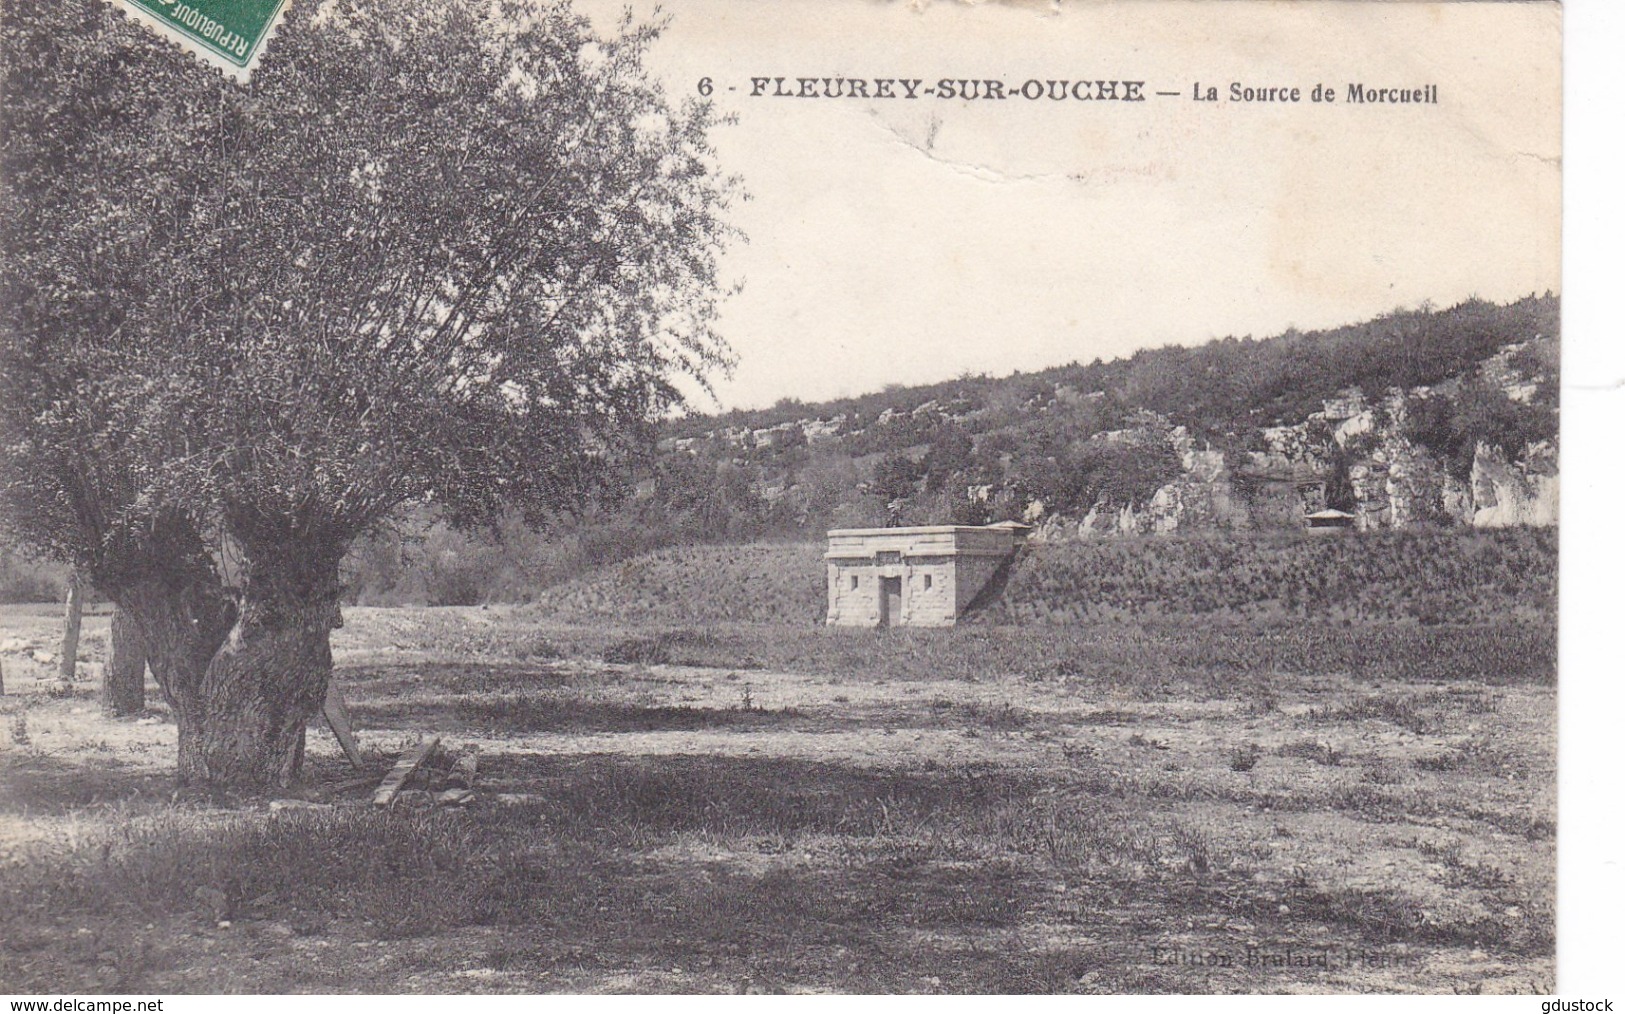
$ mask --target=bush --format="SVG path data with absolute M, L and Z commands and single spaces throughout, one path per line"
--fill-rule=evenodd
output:
M 1228 621 L 1308 619 L 1370 623 L 1404 622 L 1437 625 L 1492 622 L 1511 617 L 1551 622 L 1555 614 L 1557 533 L 1550 529 L 1510 529 L 1490 531 L 1416 529 L 1373 532 L 1330 537 L 1291 533 L 1157 537 L 1032 545 L 1013 569 L 1003 595 L 984 612 L 982 622 L 1059 624 L 1199 616 Z
M 1229 762 L 1230 769 L 1237 772 L 1246 772 L 1252 770 L 1264 752 L 1258 745 L 1249 743 L 1235 748 L 1231 751 Z
M 55 564 L 29 560 L 0 547 L 0 604 L 20 604 L 61 601 L 66 589 L 63 567 Z

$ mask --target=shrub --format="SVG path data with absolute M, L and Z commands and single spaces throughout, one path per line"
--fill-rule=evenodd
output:
M 18 604 L 60 601 L 65 593 L 64 569 L 54 564 L 22 558 L 0 547 L 0 604 Z
M 1229 759 L 1230 769 L 1237 772 L 1246 772 L 1252 770 L 1264 752 L 1258 745 L 1249 743 L 1232 749 Z

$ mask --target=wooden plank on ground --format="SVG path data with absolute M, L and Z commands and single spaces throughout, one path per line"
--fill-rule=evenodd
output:
M 375 791 L 374 800 L 375 805 L 389 805 L 417 769 L 430 755 L 439 744 L 440 738 L 436 736 L 417 745 L 403 754 Z
M 475 795 L 473 791 L 467 788 L 453 787 L 438 793 L 435 797 L 437 805 L 462 805 L 472 800 Z
M 472 789 L 475 783 L 478 757 L 476 748 L 470 748 L 457 758 L 447 778 L 447 788 L 457 788 Z
M 338 689 L 330 683 L 327 692 L 323 708 L 324 717 L 353 768 L 361 769 L 363 765 L 361 754 L 353 733 L 348 711 L 342 696 Z

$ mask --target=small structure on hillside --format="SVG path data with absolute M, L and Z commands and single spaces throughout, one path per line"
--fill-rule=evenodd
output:
M 828 602 L 827 624 L 874 627 L 907 626 L 951 626 L 1025 542 L 1030 527 L 1015 521 L 988 526 L 936 526 L 830 530 L 827 560 Z
M 1356 518 L 1354 514 L 1331 508 L 1327 508 L 1305 515 L 1305 528 L 1314 531 L 1325 531 L 1348 530 L 1355 526 Z

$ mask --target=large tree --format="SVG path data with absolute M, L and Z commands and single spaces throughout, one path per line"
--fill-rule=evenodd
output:
M 679 402 L 678 375 L 700 379 L 729 359 L 711 324 L 718 295 L 716 257 L 732 233 L 723 217 L 736 185 L 714 168 L 708 105 L 670 102 L 641 63 L 656 28 L 626 22 L 604 37 L 564 4 L 423 5 L 411 0 L 339 0 L 295 4 L 248 87 L 225 81 L 93 0 L 8 0 L 0 15 L 0 497 L 0 513 L 18 535 L 78 567 L 139 625 L 153 671 L 179 722 L 181 782 L 264 788 L 297 775 L 306 722 L 320 710 L 331 666 L 329 632 L 339 621 L 340 563 L 353 541 L 408 503 L 428 503 L 456 524 L 476 524 L 514 508 L 536 523 L 585 501 L 648 439 L 650 423 Z

